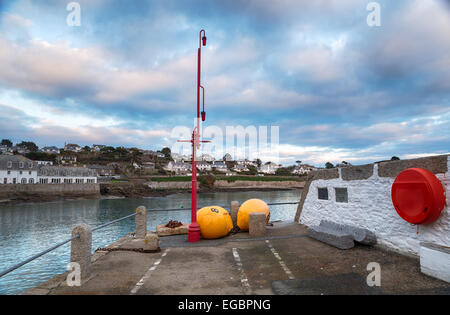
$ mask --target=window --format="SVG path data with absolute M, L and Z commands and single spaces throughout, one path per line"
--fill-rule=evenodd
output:
M 8 161 L 7 164 L 7 168 L 12 168 L 12 161 Z
M 33 163 L 31 162 L 29 162 L 29 168 L 32 168 L 33 167 Z
M 22 175 L 22 171 L 20 171 L 19 174 Z
M 335 188 L 336 200 L 336 202 L 345 203 L 349 202 L 348 201 L 348 193 L 347 188 Z
M 24 177 L 21 181 L 22 184 L 26 184 L 27 183 L 27 179 L 25 178 Z
M 30 178 L 29 180 L 29 184 L 34 184 L 34 182 L 33 178 Z
M 4 178 L 4 179 L 3 183 L 6 184 L 7 184 L 7 178 Z
M 318 188 L 318 199 L 323 200 L 328 200 L 328 189 L 326 188 Z
M 29 175 L 33 174 L 31 173 L 33 172 L 29 171 Z
M 7 174 L 10 175 L 11 173 L 11 171 L 7 171 Z
M 16 184 L 16 178 L 13 178 L 13 184 Z
M 23 168 L 24 167 L 24 163 L 23 162 L 19 162 L 19 168 Z

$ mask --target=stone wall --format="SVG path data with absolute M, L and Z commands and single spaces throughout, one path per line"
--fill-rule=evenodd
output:
M 310 175 L 297 210 L 295 220 L 306 225 L 318 225 L 323 218 L 338 223 L 353 225 L 368 229 L 376 233 L 380 245 L 387 247 L 406 254 L 418 255 L 421 241 L 443 246 L 450 246 L 450 215 L 448 209 L 450 194 L 450 156 L 443 155 L 416 159 L 382 162 L 373 164 L 314 172 Z M 434 173 L 441 181 L 446 192 L 447 204 L 438 220 L 428 225 L 413 225 L 403 220 L 397 213 L 391 202 L 391 188 L 396 176 L 403 170 L 412 167 L 418 167 L 427 169 Z M 336 188 L 347 188 L 348 196 L 348 202 L 336 202 Z M 328 200 L 318 199 L 318 188 L 328 188 Z
M 99 184 L 92 183 L 88 184 L 23 184 L 16 184 L 0 185 L 0 199 L 25 199 L 30 196 L 36 197 L 41 196 L 57 196 L 62 197 L 99 195 L 100 191 Z
M 148 182 L 147 185 L 152 189 L 189 189 L 193 186 L 191 181 L 180 182 L 168 181 L 166 182 Z M 199 183 L 197 181 L 197 188 L 199 187 Z
M 216 180 L 214 183 L 214 188 L 221 189 L 227 188 L 228 189 L 251 188 L 277 189 L 303 188 L 305 182 L 289 181 L 252 181 L 238 180 L 229 182 L 226 180 Z M 186 182 L 147 182 L 148 186 L 153 189 L 191 189 L 191 181 Z M 197 185 L 198 189 L 200 186 L 199 181 Z

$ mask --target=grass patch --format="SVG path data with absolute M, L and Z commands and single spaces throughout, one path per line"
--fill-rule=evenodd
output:
M 266 176 L 241 176 L 235 175 L 237 176 L 220 176 L 216 177 L 216 180 L 225 180 L 229 182 L 233 182 L 238 180 L 243 181 L 261 181 L 265 182 L 276 181 L 293 181 L 302 182 L 306 180 L 306 178 L 300 177 L 288 177 Z

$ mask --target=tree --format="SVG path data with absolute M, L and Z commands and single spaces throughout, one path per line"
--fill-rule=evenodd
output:
M 31 152 L 36 152 L 38 151 L 38 147 L 34 142 L 28 141 L 23 141 L 17 146 L 25 147 Z
M 328 169 L 334 168 L 334 165 L 332 163 L 328 162 L 325 164 L 325 167 Z
M 83 151 L 88 152 L 92 151 L 91 150 L 90 147 L 86 145 L 87 146 L 83 147 Z
M 4 139 L 1 141 L 1 145 L 5 145 L 9 148 L 13 146 L 13 143 L 8 139 Z
M 161 150 L 161 154 L 162 153 L 164 154 L 166 158 L 170 158 L 171 156 L 171 149 L 167 147 L 165 147 Z
M 396 156 L 393 156 L 391 159 L 391 161 L 398 160 L 400 160 L 400 158 Z
M 255 161 L 259 169 L 260 166 L 261 167 L 262 162 L 258 157 Z

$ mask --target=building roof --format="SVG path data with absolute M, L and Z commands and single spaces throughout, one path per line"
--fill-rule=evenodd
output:
M 0 155 L 0 169 L 3 170 L 37 170 L 38 167 L 36 163 L 31 160 L 20 155 Z M 23 167 L 20 167 L 22 162 Z
M 80 177 L 94 177 L 97 175 L 96 174 L 95 170 L 90 169 L 82 167 L 71 167 L 51 166 L 43 166 L 39 168 L 38 175 L 41 176 L 57 176 Z

